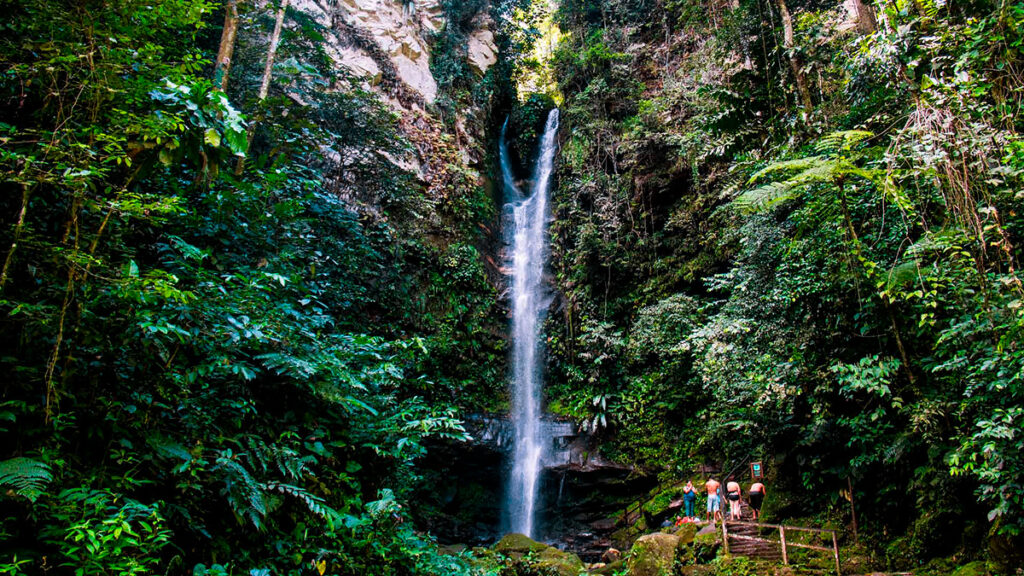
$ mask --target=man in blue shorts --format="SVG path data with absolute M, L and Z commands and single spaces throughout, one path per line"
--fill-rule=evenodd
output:
M 713 478 L 709 478 L 705 485 L 707 493 L 707 512 L 706 517 L 708 522 L 712 522 L 716 521 L 721 517 L 720 506 L 720 483 Z

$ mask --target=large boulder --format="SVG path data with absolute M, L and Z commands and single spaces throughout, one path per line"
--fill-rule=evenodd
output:
M 491 30 L 494 26 L 490 17 L 486 12 L 482 12 L 473 20 L 474 30 L 470 35 L 468 41 L 468 62 L 471 68 L 479 75 L 485 74 L 489 68 L 497 62 L 497 49 L 494 38 L 494 34 Z
M 634 543 L 627 560 L 628 573 L 632 576 L 670 576 L 673 572 L 676 557 L 676 553 L 680 540 L 679 536 L 673 534 L 653 533 L 639 537 Z
M 504 555 L 517 558 L 531 552 L 537 553 L 542 551 L 550 546 L 531 539 L 523 534 L 515 533 L 511 533 L 506 535 L 494 546 L 494 550 Z
M 702 531 L 697 533 L 692 542 L 691 548 L 694 562 L 700 564 L 704 564 L 710 562 L 716 558 L 721 547 L 721 541 L 719 533 L 714 530 L 708 532 Z
M 514 561 L 514 570 L 524 570 L 530 573 L 538 572 L 542 574 L 553 576 L 576 576 L 586 569 L 584 564 L 576 555 L 536 541 L 522 534 L 514 533 L 505 535 L 494 547 L 494 551 Z
M 698 525 L 691 523 L 685 523 L 674 530 L 672 533 L 680 538 L 680 545 L 688 545 L 692 543 L 698 531 Z
M 536 565 L 540 568 L 542 573 L 563 576 L 577 576 L 581 571 L 585 571 L 585 567 L 582 561 L 574 554 L 557 549 L 553 547 L 547 547 L 536 556 Z

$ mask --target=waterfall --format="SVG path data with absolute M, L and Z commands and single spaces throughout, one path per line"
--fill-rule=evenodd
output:
M 507 490 L 506 514 L 511 531 L 533 536 L 538 483 L 545 451 L 540 416 L 543 347 L 540 341 L 540 328 L 551 299 L 543 280 L 547 252 L 546 231 L 550 182 L 553 171 L 559 115 L 557 109 L 550 111 L 540 144 L 531 193 L 525 199 L 518 193 L 511 170 L 503 126 L 499 152 L 506 194 L 510 201 L 507 206 L 512 212 L 511 230 L 512 310 L 512 419 L 515 435 L 512 470 Z

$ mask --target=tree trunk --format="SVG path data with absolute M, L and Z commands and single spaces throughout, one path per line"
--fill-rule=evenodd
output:
M 3 265 L 2 272 L 0 272 L 0 292 L 2 292 L 8 278 L 10 267 L 23 230 L 30 196 L 30 186 L 26 183 L 22 183 L 22 199 L 21 206 L 15 226 L 14 231 L 14 238 Z
M 804 109 L 804 115 L 810 112 L 813 107 L 813 104 L 805 75 L 803 74 L 801 61 L 795 50 L 794 34 L 793 29 L 792 18 L 784 0 L 776 0 L 782 21 L 784 34 L 783 45 L 787 52 L 791 69 L 794 76 L 801 104 Z
M 258 95 L 258 102 L 262 103 L 267 98 L 272 77 L 272 71 L 281 35 L 285 13 L 289 4 L 289 0 L 282 0 L 276 15 L 275 26 L 270 41 L 265 63 L 264 71 Z M 247 138 L 248 146 L 251 146 L 257 122 L 255 118 L 250 123 L 247 130 Z M 236 163 L 235 174 L 240 175 L 244 168 L 244 157 L 240 157 Z
M 849 0 L 853 10 L 853 16 L 855 17 L 857 29 L 861 34 L 871 34 L 877 30 L 877 23 L 873 9 L 870 5 L 862 0 Z
M 272 70 L 282 30 L 285 13 L 290 0 L 282 0 L 276 16 L 275 25 L 270 42 L 266 59 L 263 77 L 259 94 L 259 101 L 263 101 L 267 97 L 272 75 Z
M 242 0 L 227 0 L 225 19 L 216 61 L 214 75 L 215 82 L 219 83 L 221 90 L 226 91 L 228 83 L 228 76 L 235 46 L 239 22 L 238 3 Z

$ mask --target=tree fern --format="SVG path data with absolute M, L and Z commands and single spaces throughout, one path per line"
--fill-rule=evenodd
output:
M 749 179 L 748 185 L 766 183 L 742 193 L 732 203 L 742 210 L 750 212 L 765 211 L 780 203 L 793 198 L 798 191 L 814 184 L 836 184 L 851 176 L 855 176 L 884 185 L 883 189 L 887 188 L 883 171 L 861 168 L 855 162 L 861 154 L 853 151 L 854 147 L 871 137 L 872 133 L 864 131 L 843 131 L 829 134 L 821 138 L 815 147 L 819 155 L 773 163 L 757 172 Z
M 853 147 L 873 137 L 874 133 L 868 131 L 856 130 L 848 130 L 830 133 L 822 137 L 815 145 L 815 150 L 821 154 L 828 154 L 832 155 L 850 152 Z
M 10 493 L 24 497 L 33 502 L 43 493 L 46 487 L 53 479 L 49 465 L 43 462 L 23 457 L 17 457 L 0 462 L 0 487 L 5 488 Z

